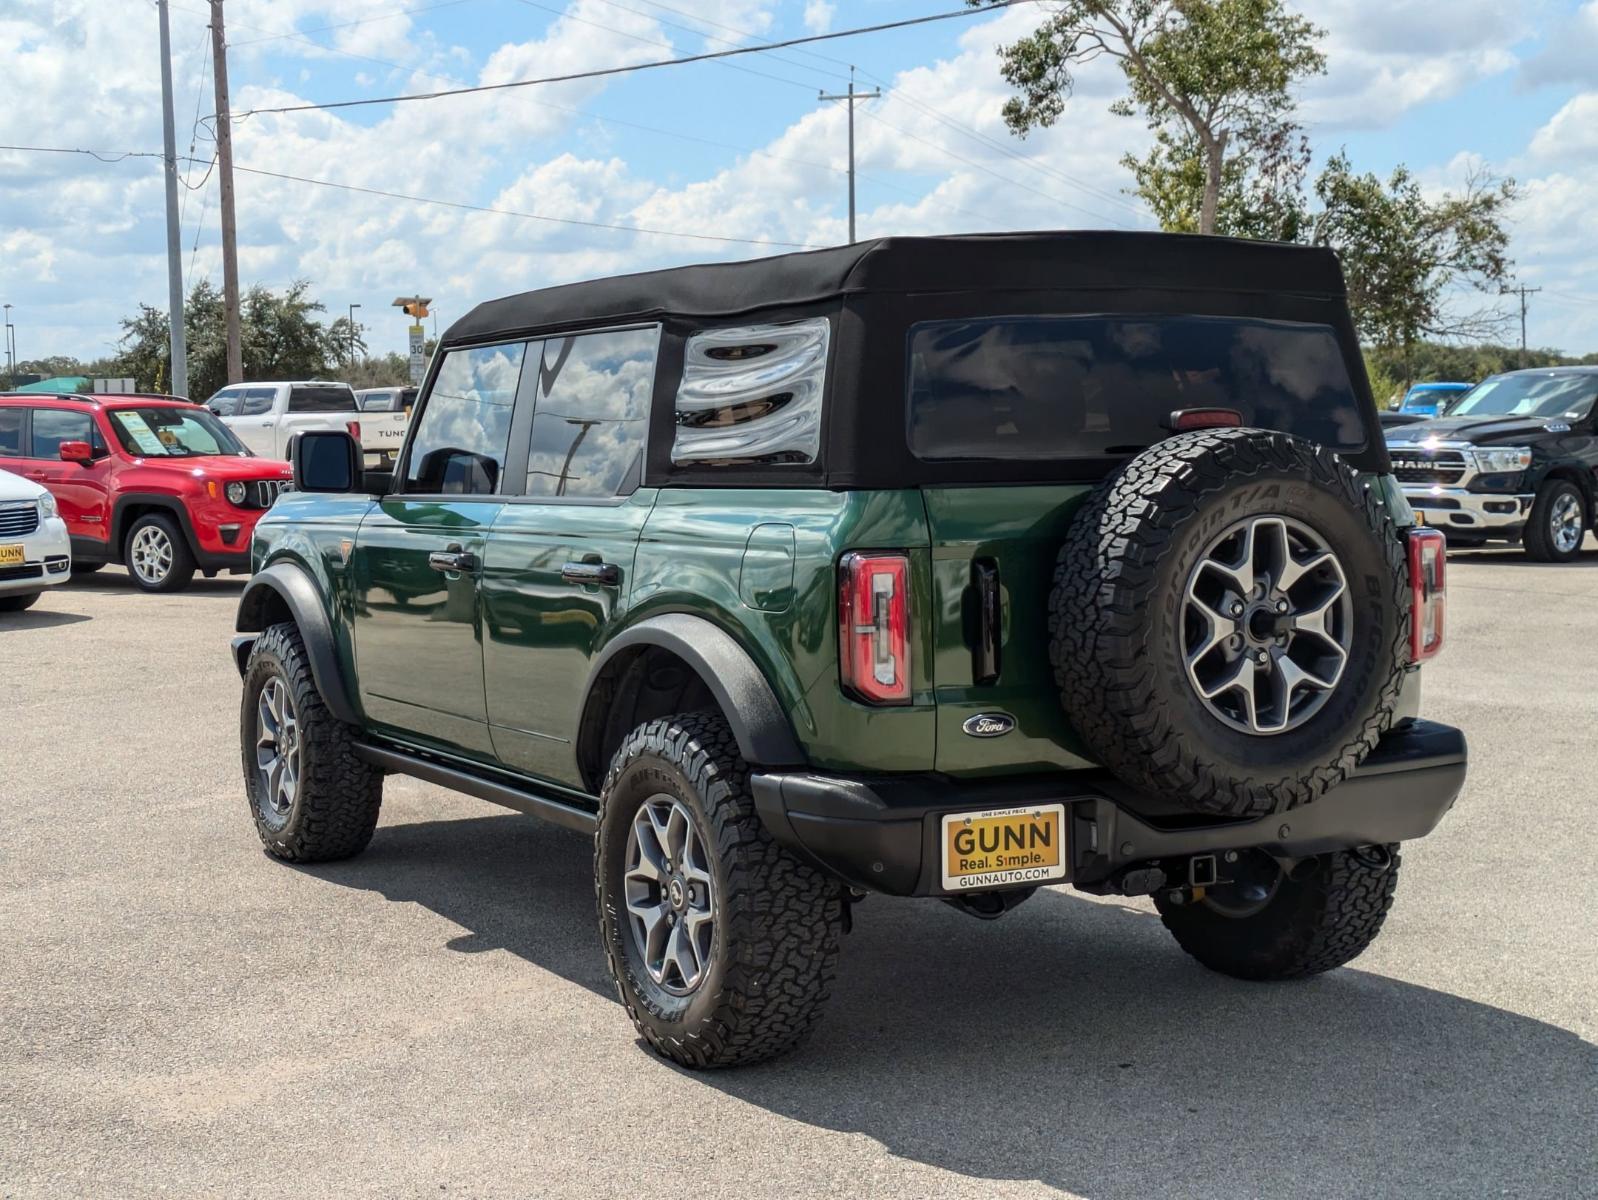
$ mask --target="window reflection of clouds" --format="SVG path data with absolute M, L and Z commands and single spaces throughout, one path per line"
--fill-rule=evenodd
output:
M 647 431 L 647 420 L 653 389 L 659 330 L 652 328 L 580 335 L 569 339 L 553 339 L 545 344 L 540 390 L 533 424 L 527 488 L 530 495 L 616 496 L 640 462 Z
M 526 347 L 524 343 L 450 351 L 442 361 L 415 435 L 407 475 L 408 482 L 415 483 L 430 454 L 442 449 L 459 450 L 493 459 L 502 470 L 505 461 L 515 397 Z

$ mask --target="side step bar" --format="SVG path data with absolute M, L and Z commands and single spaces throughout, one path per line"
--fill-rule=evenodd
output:
M 406 775 L 521 812 L 583 834 L 593 834 L 598 826 L 595 814 L 551 795 L 533 792 L 496 781 L 474 773 L 402 751 L 369 743 L 358 743 L 355 748 L 357 755 L 365 761 L 390 773 Z

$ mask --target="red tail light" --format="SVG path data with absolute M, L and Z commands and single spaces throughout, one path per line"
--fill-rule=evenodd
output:
M 1408 556 L 1412 601 L 1411 660 L 1418 663 L 1434 657 L 1443 648 L 1446 610 L 1446 540 L 1440 530 L 1420 528 L 1409 532 Z
M 911 657 L 909 638 L 909 560 L 904 554 L 846 554 L 840 562 L 839 639 L 842 686 L 858 698 L 875 704 L 900 704 L 909 702 Z
M 347 423 L 347 431 L 358 443 L 361 436 L 361 427 L 359 421 L 351 421 Z

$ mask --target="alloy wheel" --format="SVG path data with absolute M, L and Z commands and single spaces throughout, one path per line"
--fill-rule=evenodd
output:
M 1259 516 L 1233 523 L 1215 539 L 1188 575 L 1183 604 L 1183 651 L 1188 680 L 1209 713 L 1229 726 L 1257 736 L 1279 734 L 1300 727 L 1322 708 L 1341 681 L 1350 653 L 1353 630 L 1352 602 L 1343 567 L 1322 536 L 1303 522 L 1276 516 Z
M 285 682 L 275 675 L 263 685 L 257 701 L 256 734 L 256 763 L 259 806 L 263 817 L 274 826 L 287 822 L 297 796 L 301 767 L 301 742 L 297 716 Z
M 135 533 L 129 546 L 129 565 L 138 578 L 147 585 L 156 586 L 164 581 L 172 569 L 174 558 L 174 548 L 168 533 L 158 525 L 144 525 Z
M 688 808 L 673 796 L 659 793 L 648 798 L 634 816 L 627 841 L 624 896 L 634 947 L 653 981 L 671 994 L 687 995 L 699 987 L 709 966 L 715 933 L 715 888 L 705 842 Z
M 1581 498 L 1573 492 L 1564 491 L 1555 499 L 1550 512 L 1550 535 L 1555 548 L 1560 554 L 1569 554 L 1579 546 L 1585 533 Z

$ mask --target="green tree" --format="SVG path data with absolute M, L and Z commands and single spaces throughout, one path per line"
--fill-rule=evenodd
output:
M 1292 233 L 1298 216 L 1291 206 L 1309 156 L 1295 114 L 1294 85 L 1325 70 L 1325 60 L 1315 44 L 1322 31 L 1275 0 L 1064 0 L 1031 35 L 1000 49 L 1003 77 L 1018 90 L 1003 109 L 1006 123 L 1019 136 L 1058 120 L 1074 87 L 1074 69 L 1103 56 L 1116 61 L 1128 82 L 1128 94 L 1110 106 L 1118 115 L 1141 115 L 1155 134 L 1155 147 L 1142 160 L 1129 155 L 1123 160 L 1135 173 L 1139 193 L 1169 229 L 1246 233 L 1259 228 Z M 975 7 L 993 0 L 966 0 Z
M 1336 249 L 1342 264 L 1360 337 L 1383 349 L 1398 349 L 1402 363 L 1401 378 L 1406 385 L 1416 379 L 1415 348 L 1423 339 L 1478 340 L 1503 331 L 1506 315 L 1498 301 L 1468 304 L 1467 294 L 1499 293 L 1513 276 L 1505 214 L 1516 195 L 1516 183 L 1476 171 L 1467 178 L 1464 189 L 1429 201 L 1410 172 L 1400 165 L 1385 182 L 1372 173 L 1354 174 L 1345 152 L 1331 159 L 1314 186 L 1321 207 L 1311 220 L 1310 241 Z
M 331 362 L 343 362 L 350 351 L 346 317 L 328 327 L 315 318 L 325 307 L 309 297 L 309 282 L 297 281 L 281 294 L 257 284 L 240 297 L 240 330 L 245 379 L 292 379 L 325 376 Z M 194 285 L 185 304 L 184 322 L 188 360 L 190 396 L 202 400 L 226 384 L 226 342 L 222 293 L 204 279 Z M 121 358 L 123 373 L 134 376 L 140 386 L 165 391 L 170 379 L 167 313 L 148 305 L 140 305 L 139 313 L 122 321 Z

